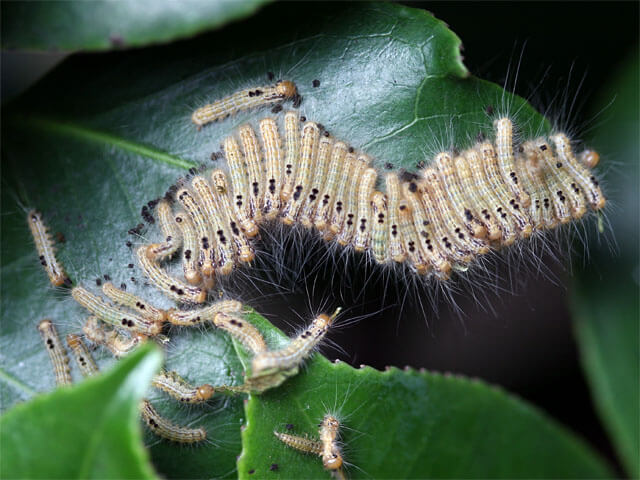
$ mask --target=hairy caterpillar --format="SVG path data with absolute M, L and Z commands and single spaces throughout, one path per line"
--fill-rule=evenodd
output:
M 199 128 L 207 124 L 230 116 L 242 110 L 254 108 L 269 104 L 278 103 L 288 99 L 294 99 L 297 95 L 297 90 L 294 83 L 287 80 L 276 82 L 276 85 L 251 88 L 239 91 L 229 96 L 210 104 L 206 105 L 195 110 L 192 115 L 192 120 Z
M 88 340 L 96 344 L 101 345 L 108 349 L 114 357 L 119 358 L 125 355 L 139 345 L 143 337 L 135 334 L 128 337 L 114 329 L 106 330 L 103 323 L 102 325 L 96 316 L 90 316 L 86 320 L 82 330 Z
M 143 400 L 141 410 L 141 415 L 145 424 L 152 432 L 161 437 L 174 442 L 191 444 L 205 441 L 207 436 L 205 429 L 201 427 L 196 429 L 176 425 L 163 417 L 159 414 L 148 400 Z
M 331 316 L 323 314 L 316 317 L 308 327 L 295 338 L 284 349 L 273 351 L 265 351 L 258 354 L 253 358 L 251 365 L 252 370 L 251 377 L 258 377 L 271 374 L 278 371 L 285 371 L 296 369 L 311 352 L 322 340 L 338 314 L 339 314 L 340 308 Z
M 162 371 L 153 378 L 152 383 L 153 386 L 165 392 L 182 403 L 201 403 L 206 401 L 212 397 L 215 391 L 211 385 L 205 384 L 198 386 L 193 386 L 189 384 L 175 372 L 171 371 Z
M 125 312 L 111 305 L 82 287 L 80 286 L 72 288 L 71 294 L 75 301 L 101 320 L 117 327 L 126 329 L 134 333 L 139 333 L 145 335 L 156 335 L 160 332 L 162 327 L 161 323 L 144 318 L 136 314 Z
M 151 305 L 147 302 L 133 294 L 117 288 L 110 281 L 103 284 L 102 289 L 103 293 L 110 299 L 116 303 L 136 311 L 143 317 L 148 319 L 153 322 L 160 324 L 166 320 L 166 312 Z
M 39 255 L 39 259 L 47 274 L 52 285 L 59 286 L 69 283 L 67 276 L 62 266 L 57 259 L 55 255 L 55 246 L 46 226 L 43 221 L 40 213 L 34 210 L 30 210 L 27 215 L 27 221 L 31 232 Z
M 255 355 L 261 354 L 267 350 L 267 346 L 260 332 L 249 322 L 232 314 L 220 312 L 214 316 L 213 322 L 215 326 L 227 332 L 240 341 L 249 351 Z
M 66 350 L 60 340 L 56 329 L 53 323 L 49 319 L 45 319 L 38 323 L 37 328 L 44 342 L 52 364 L 57 385 L 67 385 L 72 383 L 69 365 L 69 359 Z
M 91 354 L 80 336 L 76 334 L 68 334 L 66 338 L 67 344 L 71 350 L 78 366 L 81 372 L 84 377 L 91 376 L 98 373 L 98 368 Z

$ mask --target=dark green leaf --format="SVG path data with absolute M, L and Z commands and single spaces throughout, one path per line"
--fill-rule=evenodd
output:
M 318 425 L 326 412 L 335 413 L 341 420 L 345 459 L 353 465 L 348 468 L 348 477 L 354 478 L 590 478 L 611 476 L 611 472 L 587 447 L 534 408 L 478 381 L 451 376 L 393 369 L 380 372 L 367 367 L 356 370 L 344 363 L 332 364 L 318 355 L 310 363 L 306 371 L 284 384 L 282 388 L 251 399 L 246 407 L 248 426 L 243 433 L 243 452 L 238 464 L 239 478 L 329 478 L 319 457 L 302 454 L 285 446 L 272 433 L 276 431 L 318 438 Z
M 590 258 L 587 267 L 577 269 L 573 301 L 576 329 L 585 370 L 593 392 L 598 409 L 629 475 L 633 477 L 640 475 L 639 390 L 640 377 L 639 286 L 640 259 L 638 255 L 639 211 L 638 183 L 640 151 L 638 133 L 640 126 L 638 118 L 638 74 L 640 66 L 637 51 L 602 91 L 593 111 L 602 113 L 603 120 L 593 135 L 592 143 L 603 155 L 602 163 L 608 172 L 606 179 L 611 188 L 609 222 L 605 227 L 613 232 L 600 239 L 590 239 Z M 619 251 L 613 253 L 612 236 L 616 238 Z
M 51 393 L 39 396 L 6 412 L 0 419 L 0 454 L 2 458 L 0 474 L 1 478 L 62 478 L 66 479 L 111 478 L 156 478 L 150 465 L 147 451 L 143 448 L 138 417 L 139 404 L 155 372 L 159 369 L 162 359 L 160 352 L 149 345 L 138 350 L 105 374 L 87 380 L 76 386 L 60 388 Z
M 250 15 L 270 0 L 189 0 L 181 2 L 173 2 L 169 0 L 128 0 L 110 1 L 106 0 L 78 1 L 65 0 L 53 2 L 44 1 L 22 2 L 16 1 L 3 3 L 2 28 L 2 49 L 55 50 L 104 50 L 127 47 L 136 47 L 188 37 L 205 30 L 219 27 L 234 20 Z

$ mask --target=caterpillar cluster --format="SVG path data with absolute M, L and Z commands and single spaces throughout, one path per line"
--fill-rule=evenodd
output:
M 228 172 L 219 169 L 206 173 L 195 169 L 175 183 L 162 199 L 152 201 L 143 211 L 153 207 L 164 241 L 142 245 L 136 251 L 138 263 L 151 284 L 173 301 L 193 308 L 161 310 L 137 296 L 106 283 L 102 292 L 115 306 L 79 285 L 71 289 L 72 298 L 91 313 L 83 328 L 85 337 L 120 358 L 148 338 L 165 341 L 165 325 L 193 326 L 208 322 L 235 338 L 252 356 L 251 367 L 242 385 L 192 386 L 175 372 L 161 372 L 152 384 L 182 403 L 204 403 L 216 393 L 259 393 L 277 386 L 299 371 L 300 366 L 322 339 L 337 316 L 318 315 L 308 327 L 281 350 L 270 350 L 258 329 L 246 320 L 244 306 L 236 300 L 217 301 L 201 308 L 219 278 L 228 276 L 238 267 L 256 260 L 255 245 L 261 228 L 274 222 L 315 231 L 323 240 L 363 254 L 374 263 L 382 265 L 405 264 L 419 276 L 448 280 L 455 269 L 463 269 L 483 255 L 539 233 L 582 218 L 589 210 L 600 211 L 607 202 L 592 171 L 600 157 L 590 149 L 575 154 L 566 135 L 559 133 L 519 144 L 514 141 L 513 126 L 508 117 L 494 121 L 495 138 L 483 140 L 464 151 L 441 152 L 418 175 L 389 172 L 384 175 L 385 192 L 377 190 L 379 173 L 367 155 L 332 137 L 322 126 L 291 111 L 260 120 L 257 133 L 251 125 L 244 125 L 222 142 Z M 298 96 L 294 83 L 285 81 L 274 86 L 245 90 L 195 111 L 192 119 L 198 126 L 227 117 L 239 110 L 274 103 Z M 319 442 L 277 434 L 284 443 L 323 456 L 325 467 L 339 474 L 343 461 L 336 443 L 339 425 L 321 427 Z M 39 215 L 31 211 L 27 217 L 43 264 L 53 285 L 71 284 L 55 256 L 53 244 Z M 171 440 L 191 444 L 206 439 L 206 431 L 178 426 L 162 418 L 146 399 L 142 406 L 142 416 L 152 432 Z M 50 320 L 39 327 L 50 353 L 58 383 L 70 383 L 67 355 Z M 80 337 L 72 334 L 66 338 L 83 375 L 92 375 L 98 370 Z M 168 267 L 175 255 L 181 260 L 182 279 L 174 275 Z
M 365 254 L 374 262 L 381 265 L 406 264 L 417 274 L 448 280 L 453 269 L 463 269 L 479 257 L 533 235 L 582 218 L 589 209 L 599 212 L 607 202 L 591 169 L 598 163 L 599 155 L 590 149 L 576 155 L 567 136 L 561 133 L 518 144 L 514 142 L 512 122 L 507 118 L 496 119 L 494 141 L 482 141 L 462 152 L 441 152 L 419 174 L 400 176 L 394 172 L 384 174 L 385 193 L 376 190 L 378 174 L 369 157 L 331 136 L 320 124 L 299 117 L 296 112 L 286 112 L 279 127 L 277 118 L 267 117 L 259 122 L 259 136 L 250 125 L 241 126 L 236 134 L 223 140 L 223 151 L 229 168 L 230 186 L 225 173 L 217 168 L 207 176 L 193 168 L 190 175 L 179 180 L 157 204 L 157 216 L 166 241 L 140 248 L 138 256 L 147 276 L 169 296 L 180 302 L 197 303 L 204 301 L 207 289 L 214 288 L 216 276 L 227 276 L 239 265 L 251 263 L 255 257 L 254 243 L 261 226 L 278 218 L 285 225 L 298 224 L 318 232 L 323 239 Z M 181 248 L 185 285 L 180 279 L 171 279 L 156 266 L 176 252 Z

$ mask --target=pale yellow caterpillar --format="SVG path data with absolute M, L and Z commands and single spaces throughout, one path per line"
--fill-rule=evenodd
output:
M 324 467 L 329 470 L 337 470 L 341 468 L 343 464 L 343 460 L 338 441 L 340 422 L 336 417 L 330 414 L 324 415 L 324 418 L 320 425 L 319 434 L 322 445 L 322 458 Z
M 80 336 L 76 334 L 68 334 L 66 338 L 67 345 L 68 345 L 83 376 L 85 377 L 94 375 L 98 372 L 98 368 L 91 354 Z
M 200 205 L 186 188 L 177 191 L 176 197 L 190 216 L 195 226 L 200 244 L 198 258 L 198 262 L 202 275 L 206 277 L 212 278 L 214 274 L 215 259 L 214 258 L 213 247 L 215 240 L 212 234 L 211 227 L 207 220 L 207 216 Z
M 266 351 L 267 347 L 262 334 L 250 323 L 244 319 L 233 314 L 220 312 L 214 315 L 213 322 L 215 326 L 227 332 L 241 342 L 252 354 L 256 355 Z
M 363 173 L 370 163 L 369 157 L 361 154 L 352 162 L 352 167 L 350 173 L 350 179 L 348 187 L 348 191 L 344 208 L 345 213 L 343 226 L 336 239 L 337 243 L 343 246 L 350 244 L 356 229 L 356 216 L 358 205 L 358 192 Z
M 171 206 L 167 200 L 163 199 L 156 205 L 158 223 L 165 238 L 164 242 L 150 245 L 147 253 L 150 257 L 150 260 L 161 261 L 172 256 L 182 245 L 182 239 L 181 232 L 172 214 Z
M 518 180 L 517 173 L 515 169 L 515 162 L 513 148 L 513 126 L 511 121 L 507 118 L 496 119 L 495 126 L 496 132 L 495 147 L 497 154 L 499 168 L 504 181 L 509 187 L 519 201 L 521 206 L 527 208 L 530 204 L 530 198 L 527 192 L 523 190 Z
M 91 316 L 87 318 L 82 330 L 88 340 L 96 344 L 103 346 L 109 350 L 115 358 L 119 358 L 131 352 L 134 348 L 138 346 L 144 337 L 135 334 L 128 337 L 114 329 L 106 330 L 97 317 Z
M 243 263 L 250 263 L 255 257 L 254 249 L 249 239 L 239 227 L 239 225 L 232 216 L 232 209 L 229 202 L 228 193 L 228 187 L 226 177 L 223 171 L 219 170 L 214 170 L 211 175 L 212 182 L 215 190 L 215 197 L 219 205 L 219 210 L 223 219 L 223 223 L 225 222 L 229 225 L 230 233 L 236 249 L 237 259 Z M 223 229 L 223 234 L 227 230 Z
M 309 355 L 313 350 L 323 339 L 329 328 L 340 311 L 338 308 L 335 313 L 330 316 L 323 314 L 317 316 L 305 330 L 290 342 L 287 346 L 280 350 L 272 351 L 266 351 L 258 354 L 252 359 L 251 368 L 251 377 L 257 377 L 270 374 L 277 371 L 283 371 L 298 367 Z
M 202 278 L 198 266 L 198 262 L 199 242 L 195 228 L 189 216 L 185 213 L 180 212 L 175 215 L 175 221 L 181 231 L 183 239 L 183 270 L 186 281 L 191 285 L 200 285 Z
M 240 226 L 245 233 L 250 237 L 255 237 L 258 233 L 258 227 L 249 214 L 248 186 L 246 180 L 247 176 L 243 156 L 237 141 L 232 137 L 227 137 L 224 141 L 224 149 L 231 175 L 233 206 Z
M 162 371 L 153 378 L 152 382 L 152 386 L 161 390 L 168 394 L 182 403 L 192 404 L 205 402 L 211 398 L 215 391 L 211 385 L 205 384 L 198 386 L 193 386 L 188 383 L 174 371 Z
M 305 453 L 321 456 L 323 451 L 323 447 L 322 442 L 304 437 L 273 431 L 274 435 L 282 442 L 289 447 L 302 452 Z
M 151 305 L 139 297 L 133 294 L 117 288 L 110 282 L 105 282 L 102 287 L 102 291 L 109 299 L 118 304 L 132 309 L 138 312 L 143 317 L 161 325 L 166 319 L 166 311 L 157 308 Z
M 27 219 L 39 256 L 40 263 L 44 267 L 47 274 L 52 285 L 57 286 L 61 286 L 69 281 L 62 266 L 58 261 L 55 255 L 55 246 L 46 226 L 43 221 L 40 213 L 34 210 L 30 210 L 27 215 Z
M 72 383 L 72 380 L 69 367 L 69 359 L 66 350 L 60 340 L 56 329 L 53 323 L 48 319 L 44 319 L 38 324 L 37 328 L 45 344 L 46 349 L 50 358 L 54 372 L 56 383 L 58 385 L 68 385 Z
M 248 188 L 247 192 L 248 198 L 249 215 L 256 223 L 260 222 L 262 214 L 262 203 L 263 199 L 262 184 L 262 152 L 255 133 L 252 127 L 248 125 L 241 126 L 238 133 L 241 141 L 244 154 L 245 162 L 247 166 L 247 180 Z
M 361 252 L 365 250 L 369 244 L 369 236 L 375 220 L 372 216 L 371 211 L 372 205 L 372 198 L 377 178 L 377 171 L 372 168 L 367 168 L 363 174 L 358 189 L 357 215 L 355 236 L 353 242 L 354 247 L 357 252 Z
M 407 256 L 403 246 L 402 235 L 399 226 L 399 206 L 401 195 L 399 177 L 394 173 L 388 173 L 385 178 L 388 202 L 387 207 L 389 228 L 388 233 L 389 258 L 398 263 L 403 263 Z
M 273 118 L 266 118 L 260 121 L 260 129 L 265 155 L 266 170 L 264 194 L 264 205 L 263 209 L 266 219 L 273 220 L 279 212 L 281 203 L 280 196 L 280 192 L 282 185 L 282 168 L 283 156 L 282 143 L 277 124 Z
M 321 231 L 326 230 L 331 219 L 331 214 L 336 195 L 336 191 L 343 166 L 348 147 L 342 142 L 336 142 L 333 147 L 331 154 L 331 160 L 329 164 L 326 183 L 321 191 L 320 200 L 314 219 L 314 225 Z
M 137 254 L 138 260 L 144 273 L 153 284 L 167 296 L 179 302 L 196 303 L 203 303 L 206 299 L 206 291 L 201 288 L 187 285 L 170 276 L 158 265 L 154 262 L 150 261 L 146 253 L 147 246 L 138 247 Z
M 209 321 L 213 322 L 215 316 L 219 313 L 240 313 L 243 309 L 243 304 L 235 300 L 222 300 L 200 309 L 186 310 L 170 309 L 167 314 L 167 320 L 174 325 L 189 326 Z
M 352 179 L 351 175 L 355 166 L 356 156 L 352 148 L 347 150 L 339 176 L 332 210 L 331 223 L 325 233 L 325 240 L 333 239 L 341 230 L 346 216 L 346 206 L 348 202 L 348 190 Z
M 330 138 L 329 133 L 325 131 L 319 142 L 318 153 L 315 162 L 311 166 L 312 174 L 306 202 L 300 215 L 299 222 L 306 228 L 312 228 L 313 224 L 313 220 L 322 198 L 321 193 L 324 186 L 327 181 L 328 170 L 334 141 Z
M 200 442 L 206 440 L 206 431 L 202 427 L 195 429 L 176 425 L 160 415 L 148 400 L 143 400 L 141 408 L 141 415 L 145 424 L 152 432 L 161 437 L 174 442 L 188 444 Z
M 285 140 L 285 153 L 283 177 L 283 183 L 280 194 L 282 204 L 286 205 L 293 191 L 295 178 L 296 168 L 299 161 L 300 149 L 300 141 L 299 118 L 297 112 L 287 112 L 284 118 Z
M 153 336 L 159 334 L 162 328 L 162 324 L 158 322 L 150 320 L 136 314 L 123 311 L 109 304 L 97 296 L 80 286 L 72 288 L 71 294 L 75 301 L 101 320 L 117 327 L 136 333 Z M 144 258 L 148 258 L 143 254 Z
M 307 122 L 304 126 L 302 132 L 301 148 L 299 164 L 296 170 L 296 178 L 294 184 L 294 190 L 282 210 L 283 222 L 291 226 L 297 218 L 300 208 L 306 199 L 306 189 L 309 183 L 313 166 L 313 162 L 317 154 L 320 132 L 318 126 L 313 122 Z
M 223 119 L 242 110 L 257 108 L 269 104 L 278 103 L 288 99 L 292 99 L 297 96 L 297 90 L 295 84 L 287 80 L 276 82 L 276 85 L 251 88 L 239 91 L 229 96 L 200 108 L 194 111 L 192 115 L 192 122 L 198 126 L 199 128 L 209 123 Z

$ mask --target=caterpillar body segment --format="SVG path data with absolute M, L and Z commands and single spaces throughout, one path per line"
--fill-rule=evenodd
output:
M 284 80 L 278 82 L 274 85 L 268 86 L 257 87 L 241 90 L 231 95 L 207 105 L 201 107 L 194 111 L 191 118 L 193 123 L 200 128 L 205 125 L 228 117 L 240 111 L 248 109 L 255 108 L 270 104 L 279 103 L 288 99 L 294 99 L 297 95 L 297 90 L 295 85 L 292 81 Z
M 314 219 L 314 224 L 317 229 L 321 231 L 327 230 L 331 220 L 331 215 L 338 185 L 348 148 L 346 144 L 342 142 L 335 142 L 331 154 L 331 159 L 329 164 L 326 183 L 324 187 L 321 191 L 320 200 Z
M 284 119 L 285 141 L 285 154 L 283 176 L 283 185 L 280 193 L 281 201 L 285 206 L 292 195 L 296 174 L 300 157 L 301 142 L 300 141 L 299 117 L 297 112 L 286 112 Z
M 241 141 L 247 168 L 248 199 L 249 215 L 256 223 L 260 222 L 262 214 L 263 190 L 262 192 L 263 178 L 263 164 L 261 147 L 258 142 L 255 132 L 250 125 L 241 126 L 238 133 Z
M 282 210 L 283 222 L 288 225 L 292 225 L 296 221 L 298 214 L 306 199 L 307 191 L 311 176 L 312 171 L 314 167 L 313 163 L 316 159 L 320 134 L 320 130 L 317 124 L 313 122 L 306 122 L 302 129 L 301 146 L 299 164 L 296 170 L 296 178 L 294 184 L 294 188 L 290 197 Z
M 564 161 L 554 157 L 551 152 L 551 149 L 544 139 L 539 139 L 533 142 L 534 147 L 539 153 L 544 160 L 545 166 L 551 176 L 555 177 L 557 183 L 562 190 L 562 194 L 568 198 L 570 203 L 571 217 L 574 219 L 579 219 L 587 212 L 588 204 L 586 199 L 580 186 L 576 180 L 571 174 Z M 528 146 L 523 146 L 525 153 L 532 148 Z
M 163 199 L 156 206 L 158 222 L 165 239 L 163 243 L 153 244 L 148 249 L 147 253 L 152 261 L 162 261 L 172 256 L 182 245 L 182 236 L 179 228 L 175 221 L 172 211 L 171 206 L 167 200 Z
M 230 234 L 235 247 L 235 257 L 242 263 L 249 263 L 253 261 L 255 257 L 255 251 L 248 237 L 240 228 L 238 223 L 232 215 L 232 209 L 229 202 L 228 191 L 228 185 L 226 177 L 223 171 L 219 170 L 214 170 L 211 175 L 212 182 L 215 190 L 214 196 L 218 204 L 222 219 L 222 225 L 228 225 Z M 225 236 L 225 228 L 221 228 L 222 235 Z
M 451 155 L 447 153 L 441 153 L 435 156 L 434 162 L 440 175 L 443 184 L 454 211 L 459 218 L 462 219 L 468 231 L 476 238 L 485 238 L 487 235 L 487 229 L 479 219 L 479 215 L 472 210 L 472 202 L 465 194 L 455 168 L 453 159 Z
M 153 378 L 152 382 L 152 386 L 161 390 L 182 403 L 193 404 L 205 402 L 211 398 L 215 392 L 214 388 L 209 384 L 205 384 L 198 386 L 191 385 L 174 371 L 162 371 Z
M 232 272 L 235 264 L 233 248 L 231 242 L 231 236 L 228 231 L 225 221 L 226 217 L 226 213 L 222 211 L 215 197 L 211 187 L 204 177 L 197 176 L 193 178 L 191 185 L 196 194 L 198 200 L 202 211 L 206 216 L 210 229 L 211 234 L 210 243 L 213 244 L 209 253 L 211 262 L 215 267 L 216 274 L 227 275 Z M 213 275 L 209 270 L 208 274 L 203 263 L 202 269 L 202 273 L 209 277 Z
M 162 438 L 179 443 L 191 444 L 201 442 L 206 439 L 206 431 L 202 427 L 195 429 L 177 425 L 173 423 L 159 414 L 148 400 L 143 400 L 141 408 L 141 416 L 146 426 L 154 433 Z
M 55 379 L 57 385 L 70 385 L 72 382 L 69 366 L 69 359 L 65 348 L 58 335 L 57 330 L 51 320 L 45 319 L 38 323 L 37 328 L 43 340 L 53 368 Z
M 389 228 L 388 232 L 389 256 L 392 260 L 398 263 L 403 263 L 407 256 L 407 254 L 403 246 L 402 233 L 399 227 L 399 207 L 401 196 L 399 177 L 394 173 L 388 173 L 385 178 L 388 202 L 388 222 Z
M 327 131 L 320 138 L 318 152 L 312 177 L 310 183 L 310 187 L 308 192 L 306 201 L 302 208 L 299 221 L 304 227 L 309 229 L 313 227 L 313 221 L 318 207 L 321 203 L 323 186 L 328 182 L 328 172 L 330 159 L 334 141 L 329 136 Z
M 364 172 L 358 186 L 357 197 L 357 212 L 355 226 L 355 233 L 353 241 L 354 248 L 358 252 L 362 252 L 368 247 L 370 240 L 370 236 L 373 226 L 374 219 L 372 215 L 372 197 L 377 179 L 377 171 L 372 168 L 367 168 Z
M 414 227 L 412 212 L 409 201 L 402 199 L 398 205 L 398 228 L 403 244 L 403 248 L 411 262 L 412 266 L 418 274 L 423 275 L 427 273 L 429 268 L 429 263 L 424 253 Z
M 213 322 L 216 314 L 221 313 L 234 314 L 243 312 L 243 304 L 236 300 L 221 300 L 203 308 L 189 310 L 169 309 L 167 313 L 167 321 L 174 325 L 189 326 L 206 322 Z
M 109 304 L 97 296 L 80 286 L 76 286 L 71 290 L 71 294 L 74 300 L 91 313 L 103 321 L 119 328 L 122 328 L 131 332 L 151 336 L 159 334 L 162 328 L 161 322 L 151 320 L 134 313 L 125 312 Z M 142 255 L 148 263 L 149 261 L 143 250 Z M 147 248 L 141 246 L 141 250 Z
M 98 373 L 98 368 L 93 357 L 80 336 L 76 334 L 68 334 L 66 338 L 66 342 L 70 349 L 83 377 L 91 376 Z
M 49 278 L 50 282 L 53 286 L 61 286 L 69 282 L 68 278 L 62 265 L 57 261 L 55 246 L 46 226 L 42 219 L 42 215 L 35 210 L 30 210 L 27 215 L 27 221 L 39 255 L 39 261 L 44 268 Z
M 223 146 L 230 173 L 232 186 L 232 202 L 238 222 L 243 231 L 250 237 L 255 237 L 258 233 L 258 229 L 256 224 L 251 217 L 249 213 L 249 204 L 248 197 L 249 189 L 247 181 L 247 176 L 244 159 L 242 153 L 238 144 L 234 137 L 227 137 L 224 141 Z
M 87 318 L 82 330 L 87 339 L 97 345 L 103 346 L 109 350 L 115 358 L 120 358 L 131 352 L 135 348 L 136 348 L 145 337 L 140 335 L 132 335 L 128 337 L 119 332 L 115 329 L 107 330 L 101 322 L 94 315 Z
M 283 153 L 282 142 L 275 119 L 271 118 L 266 118 L 260 121 L 260 130 L 265 156 L 266 175 L 265 176 L 263 213 L 267 220 L 272 220 L 276 218 L 280 210 L 281 203 L 280 194 L 282 186 L 283 164 Z
M 352 148 L 347 151 L 338 179 L 331 219 L 331 223 L 325 234 L 325 240 L 332 240 L 342 229 L 346 216 L 346 212 L 348 200 L 349 188 L 353 179 L 352 175 L 356 165 L 356 156 Z
M 323 313 L 314 319 L 308 328 L 290 342 L 287 346 L 280 350 L 274 351 L 265 351 L 258 354 L 252 359 L 251 370 L 251 377 L 258 377 L 296 368 L 306 359 L 317 345 L 322 341 L 333 321 L 340 311 L 340 308 L 331 317 Z
M 231 313 L 218 312 L 213 319 L 213 324 L 218 328 L 225 331 L 237 339 L 246 347 L 248 351 L 255 355 L 260 354 L 268 349 L 261 333 L 249 322 L 245 319 Z
M 480 145 L 479 148 L 487 175 L 499 196 L 505 200 L 503 203 L 509 215 L 514 221 L 519 235 L 525 238 L 531 235 L 532 231 L 532 225 L 525 211 L 516 194 L 509 187 L 499 169 L 500 165 L 493 145 L 487 142 Z M 530 200 L 529 194 L 526 198 Z
M 206 299 L 207 292 L 202 288 L 185 284 L 170 276 L 167 272 L 154 262 L 149 261 L 146 252 L 147 246 L 140 246 L 137 251 L 138 261 L 145 275 L 153 285 L 164 293 L 164 294 L 178 302 L 185 303 L 203 303 Z
M 412 210 L 413 223 L 413 227 L 417 235 L 416 237 L 420 243 L 421 251 L 429 262 L 436 274 L 440 279 L 445 280 L 449 278 L 452 266 L 434 232 L 433 223 L 427 216 L 421 197 L 418 185 L 414 182 L 411 182 L 403 184 L 403 197 L 408 200 Z
M 148 319 L 155 323 L 162 324 L 166 319 L 166 311 L 157 308 L 151 305 L 147 302 L 139 297 L 116 287 L 110 282 L 105 282 L 102 287 L 102 291 L 109 299 L 118 304 L 130 308 L 138 313 L 143 317 Z M 151 245 L 147 251 L 151 249 Z
M 322 451 L 321 455 L 324 467 L 329 470 L 337 470 L 341 468 L 343 464 L 342 454 L 338 443 L 340 423 L 338 419 L 333 415 L 327 414 L 324 417 L 320 425 L 319 434 L 322 445 Z
M 389 242 L 388 235 L 388 211 L 386 194 L 377 191 L 373 193 L 371 203 L 373 224 L 371 236 L 371 250 L 374 258 L 378 263 L 383 264 L 387 262 L 389 258 L 388 247 Z
M 195 228 L 189 216 L 186 213 L 180 212 L 175 215 L 176 223 L 181 231 L 183 239 L 183 245 L 182 260 L 184 276 L 187 282 L 192 286 L 199 285 L 202 281 L 202 277 L 198 265 L 199 242 Z
M 350 173 L 350 181 L 348 187 L 348 192 L 346 196 L 346 202 L 344 207 L 345 211 L 345 218 L 343 226 L 336 239 L 339 245 L 345 246 L 351 243 L 357 226 L 358 196 L 359 190 L 359 186 L 362 180 L 364 173 L 370 162 L 370 158 L 365 155 L 358 155 L 356 159 L 352 162 L 353 166 Z
M 513 123 L 507 118 L 496 119 L 495 126 L 496 133 L 495 148 L 497 154 L 499 169 L 503 179 L 518 200 L 521 207 L 525 208 L 530 205 L 530 198 L 528 193 L 522 188 L 515 167 L 515 163 L 513 147 Z
M 323 445 L 321 441 L 311 439 L 299 436 L 273 431 L 274 435 L 283 443 L 289 447 L 302 452 L 311 454 L 321 456 L 323 452 Z
M 213 247 L 215 240 L 206 212 L 196 200 L 189 190 L 184 188 L 179 190 L 176 195 L 177 199 L 190 216 L 194 224 L 200 245 L 199 247 L 198 262 L 202 275 L 206 277 L 211 277 L 214 275 L 215 261 Z

